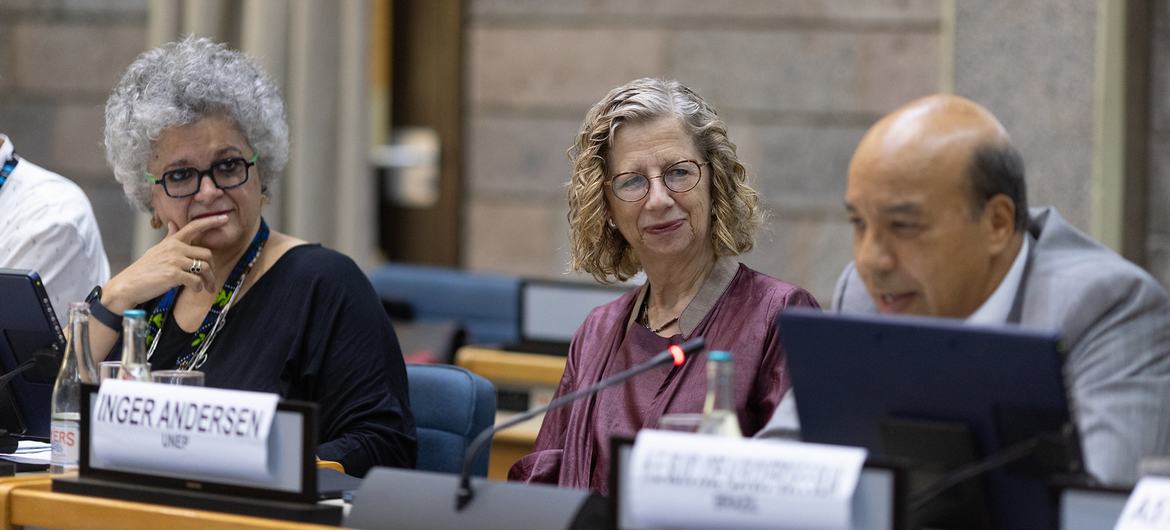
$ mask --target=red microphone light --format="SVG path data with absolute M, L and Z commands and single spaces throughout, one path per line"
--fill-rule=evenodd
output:
M 673 364 L 676 366 L 680 366 L 685 363 L 686 356 L 684 350 L 678 345 L 673 345 L 668 348 L 673 358 Z

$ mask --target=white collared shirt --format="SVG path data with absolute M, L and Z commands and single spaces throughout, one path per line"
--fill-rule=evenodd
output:
M 1003 324 L 1007 322 L 1018 290 L 1022 279 L 1030 242 L 1026 234 L 1009 270 L 993 293 L 978 309 L 967 318 L 966 322 L 972 324 Z
M 93 286 L 105 283 L 110 274 L 108 259 L 103 246 L 100 232 L 89 201 L 81 188 L 67 179 L 21 158 L 7 181 L 0 189 L 0 268 L 29 269 L 39 273 L 61 325 L 65 327 L 69 302 L 83 301 Z M 15 149 L 9 137 L 0 134 L 0 163 L 11 157 Z

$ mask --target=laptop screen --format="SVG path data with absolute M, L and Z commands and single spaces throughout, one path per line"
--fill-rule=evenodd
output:
M 521 286 L 521 303 L 520 336 L 522 341 L 533 342 L 555 342 L 568 344 L 591 310 L 598 306 L 611 302 L 626 292 L 626 287 L 603 286 L 589 283 L 536 280 L 525 280 Z

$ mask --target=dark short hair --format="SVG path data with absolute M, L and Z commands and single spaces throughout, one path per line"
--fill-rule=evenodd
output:
M 1018 232 L 1026 230 L 1028 223 L 1028 209 L 1026 191 L 1024 163 L 1018 151 L 1009 142 L 998 142 L 979 145 L 974 151 L 968 172 L 973 192 L 972 201 L 972 218 L 982 215 L 984 206 L 992 197 L 1002 194 L 1011 199 L 1015 207 L 1014 229 Z

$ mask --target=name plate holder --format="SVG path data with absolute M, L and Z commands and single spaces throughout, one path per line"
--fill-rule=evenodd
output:
M 312 403 L 286 400 L 279 401 L 269 433 L 269 449 L 275 472 L 268 480 L 205 476 L 159 471 L 131 470 L 107 463 L 95 456 L 93 440 L 93 413 L 97 405 L 99 389 L 98 385 L 84 385 L 81 398 L 83 411 L 80 421 L 80 464 L 77 476 L 53 477 L 51 491 L 173 506 L 185 508 L 312 523 L 336 525 L 342 521 L 342 506 L 318 504 L 318 488 L 315 452 L 317 444 L 316 406 Z
M 1054 477 L 1049 493 L 1058 501 L 1059 530 L 1090 530 L 1113 529 L 1118 523 L 1134 488 L 1112 485 L 1103 485 L 1087 477 L 1066 477 Z
M 1162 530 L 1170 527 L 1170 477 L 1162 476 L 1147 476 L 1140 479 L 1127 500 L 1113 530 Z
M 852 500 L 852 530 L 897 530 L 905 527 L 906 512 L 904 508 L 908 485 L 905 466 L 900 462 L 869 456 L 864 462 Z M 635 438 L 615 436 L 611 438 L 610 496 L 613 503 L 611 526 L 623 530 L 650 530 L 636 524 L 631 514 L 631 457 L 634 447 Z M 784 527 L 784 521 L 771 521 L 766 527 Z

